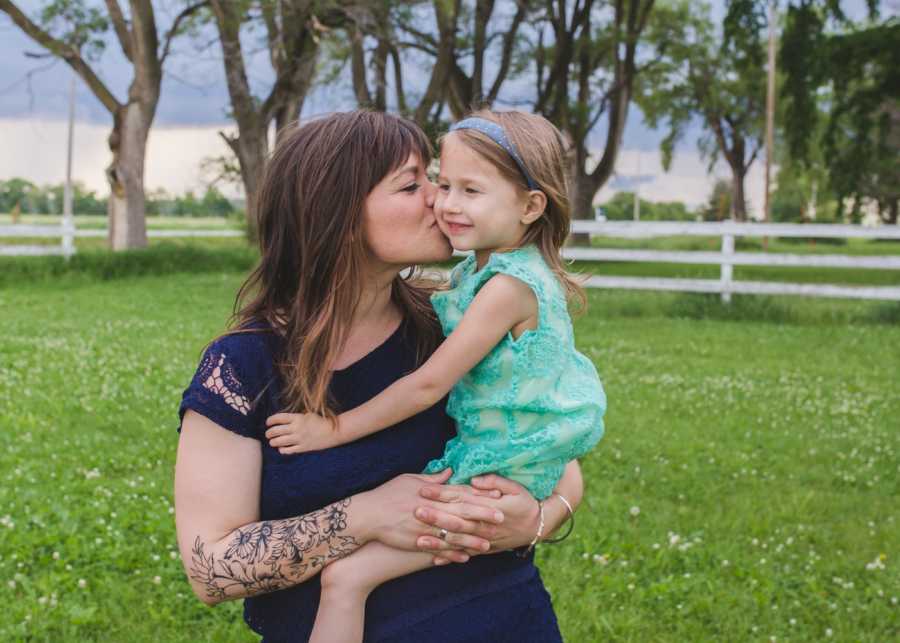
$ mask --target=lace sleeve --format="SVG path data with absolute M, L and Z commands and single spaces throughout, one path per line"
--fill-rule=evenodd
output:
M 259 404 L 254 404 L 255 399 L 264 384 L 251 364 L 247 364 L 247 348 L 241 345 L 242 336 L 225 336 L 213 343 L 206 351 L 191 382 L 183 394 L 179 415 L 182 420 L 187 410 L 192 409 L 226 429 L 246 437 L 261 439 L 262 427 L 265 417 L 259 418 L 262 410 Z

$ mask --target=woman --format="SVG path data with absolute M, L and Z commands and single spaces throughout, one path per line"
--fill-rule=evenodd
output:
M 421 363 L 441 340 L 425 284 L 400 277 L 407 267 L 450 258 L 451 248 L 436 226 L 433 211 L 434 190 L 424 174 L 432 155 L 426 137 L 412 122 L 381 113 L 351 112 L 320 119 L 283 135 L 267 168 L 259 200 L 261 262 L 238 293 L 235 331 L 211 343 L 184 397 L 175 484 L 178 543 L 193 590 L 207 604 L 245 597 L 245 620 L 268 641 L 306 641 L 313 623 L 320 593 L 319 572 L 332 561 L 351 553 L 370 540 L 409 550 L 434 551 L 436 567 L 383 584 L 368 599 L 366 618 L 366 641 L 559 641 L 554 613 L 531 556 L 508 550 L 530 544 L 540 529 L 538 503 L 521 486 L 493 475 L 472 482 L 473 487 L 440 485 L 450 474 L 414 475 L 441 452 L 454 430 L 439 404 L 387 430 L 341 447 L 299 455 L 283 455 L 265 441 L 265 419 L 276 412 L 303 410 L 328 415 L 362 404 Z M 580 471 L 573 461 L 556 490 L 577 505 L 582 489 Z M 560 502 L 546 504 L 544 535 L 563 524 L 568 510 Z

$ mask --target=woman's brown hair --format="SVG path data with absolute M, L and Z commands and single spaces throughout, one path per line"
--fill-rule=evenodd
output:
M 359 302 L 367 254 L 362 227 L 364 201 L 375 186 L 415 154 L 426 167 L 433 156 L 427 136 L 412 122 L 394 115 L 360 110 L 330 115 L 283 132 L 266 167 L 256 205 L 261 259 L 237 293 L 231 325 L 236 333 L 259 321 L 268 322 L 284 339 L 284 352 L 277 357 L 277 365 L 284 382 L 282 402 L 286 411 L 315 413 L 333 418 L 336 412 L 328 395 L 330 368 L 346 340 L 354 311 Z M 390 296 L 416 330 L 420 362 L 437 344 L 442 334 L 428 300 L 431 289 L 415 270 L 405 277 L 396 276 Z
M 569 235 L 571 216 L 565 150 L 561 134 L 554 125 L 541 116 L 519 111 L 494 111 L 485 109 L 473 112 L 468 116 L 480 118 L 499 124 L 517 150 L 530 175 L 547 198 L 546 210 L 534 223 L 530 224 L 519 245 L 535 244 L 565 290 L 568 300 L 576 302 L 576 310 L 583 310 L 586 300 L 583 288 L 565 268 L 560 252 Z M 530 191 L 525 177 L 509 153 L 485 134 L 473 129 L 460 129 L 453 132 L 464 143 L 496 167 L 501 175 L 524 192 Z

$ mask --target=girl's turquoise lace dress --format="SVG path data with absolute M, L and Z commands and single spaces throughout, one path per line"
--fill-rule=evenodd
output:
M 446 336 L 453 331 L 481 287 L 495 274 L 502 273 L 519 279 L 532 289 L 538 301 L 538 325 L 515 340 L 510 333 L 455 385 L 450 394 L 447 411 L 457 422 L 457 436 L 447 443 L 443 456 L 427 465 L 426 472 L 431 473 L 450 467 L 454 470 L 450 483 L 462 483 L 479 474 L 494 472 L 519 482 L 540 500 L 549 496 L 562 475 L 566 463 L 588 452 L 602 436 L 606 397 L 596 370 L 591 362 L 575 348 L 572 324 L 562 286 L 535 246 L 526 246 L 509 252 L 493 253 L 485 266 L 477 272 L 475 256 L 470 256 L 455 267 L 451 275 L 451 289 L 432 294 L 432 302 Z

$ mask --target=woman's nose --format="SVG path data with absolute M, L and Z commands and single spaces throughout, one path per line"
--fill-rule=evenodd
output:
M 423 188 L 425 192 L 426 204 L 427 208 L 434 208 L 437 192 L 437 186 L 430 181 L 426 180 Z

